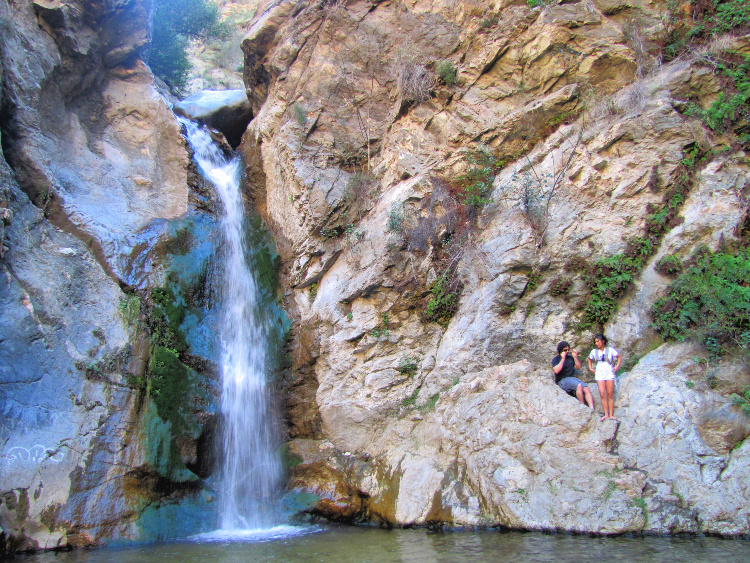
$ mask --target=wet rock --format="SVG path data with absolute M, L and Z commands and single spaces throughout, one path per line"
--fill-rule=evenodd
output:
M 250 103 L 244 90 L 231 90 L 221 91 L 205 90 L 194 94 L 174 105 L 175 112 L 179 114 L 209 126 L 222 132 L 232 146 L 236 147 L 240 144 L 241 138 L 252 116 L 252 111 Z

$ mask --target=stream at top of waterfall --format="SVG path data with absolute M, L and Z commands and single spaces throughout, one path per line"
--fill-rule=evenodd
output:
M 746 539 L 725 539 L 713 537 L 593 537 L 584 535 L 550 534 L 535 532 L 502 532 L 490 530 L 466 531 L 432 531 L 424 529 L 391 529 L 321 525 L 317 526 L 280 526 L 264 532 L 246 532 L 205 534 L 179 542 L 115 547 L 20 556 L 19 560 L 30 563 L 66 562 L 109 563 L 146 563 L 160 561 L 190 562 L 219 561 L 223 563 L 240 562 L 394 562 L 513 561 L 546 562 L 597 562 L 606 561 L 649 562 L 750 561 L 750 542 Z

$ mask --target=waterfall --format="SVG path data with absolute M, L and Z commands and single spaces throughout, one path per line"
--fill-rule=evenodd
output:
M 221 281 L 221 300 L 222 314 L 219 332 L 222 383 L 223 453 L 219 489 L 219 525 L 224 530 L 244 530 L 270 527 L 276 523 L 274 498 L 280 484 L 282 471 L 277 449 L 278 443 L 268 379 L 269 354 L 268 345 L 269 326 L 261 311 L 256 277 L 246 259 L 243 204 L 239 186 L 241 162 L 238 158 L 227 159 L 206 131 L 189 121 L 180 119 L 186 130 L 186 136 L 194 152 L 194 158 L 204 176 L 212 183 L 222 204 L 223 247 Z

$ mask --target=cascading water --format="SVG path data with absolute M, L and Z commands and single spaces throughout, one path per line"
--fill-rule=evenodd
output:
M 227 159 L 206 132 L 190 121 L 180 119 L 186 130 L 187 139 L 194 151 L 194 157 L 203 174 L 214 186 L 223 206 L 222 222 L 224 241 L 221 306 L 223 311 L 219 333 L 221 351 L 223 435 L 223 456 L 219 490 L 219 525 L 226 531 L 268 528 L 276 523 L 275 500 L 282 473 L 277 447 L 276 427 L 268 381 L 268 324 L 259 307 L 259 293 L 255 276 L 246 259 L 243 204 L 239 188 L 240 162 L 237 158 Z

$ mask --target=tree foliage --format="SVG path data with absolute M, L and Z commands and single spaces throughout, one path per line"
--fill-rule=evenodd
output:
M 166 82 L 175 93 L 181 93 L 185 86 L 190 65 L 186 52 L 190 40 L 202 38 L 221 33 L 220 18 L 218 6 L 209 0 L 155 0 L 153 16 L 151 48 L 148 58 L 148 63 L 154 74 Z

